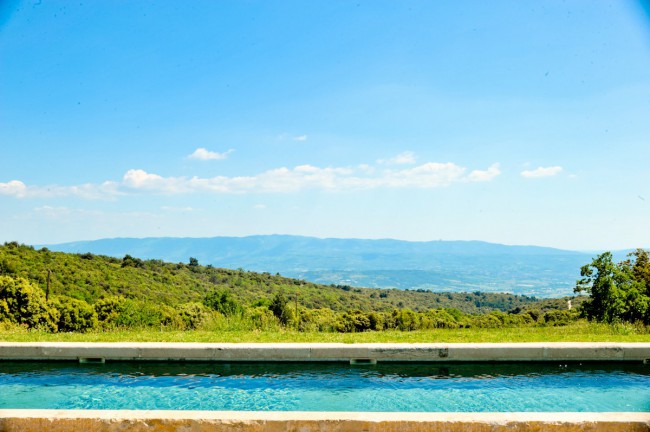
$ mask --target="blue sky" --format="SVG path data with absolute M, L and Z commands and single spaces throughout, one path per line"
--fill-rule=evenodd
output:
M 393 238 L 412 240 L 482 240 L 510 244 L 532 244 L 580 250 L 650 247 L 650 9 L 635 1 L 348 1 L 71 1 L 0 1 L 0 240 L 40 244 L 111 237 L 251 235 L 280 233 L 328 237 Z

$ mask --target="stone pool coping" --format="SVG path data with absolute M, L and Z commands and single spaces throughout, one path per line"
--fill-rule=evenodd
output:
M 614 432 L 650 431 L 650 413 L 404 413 L 340 412 L 251 412 L 221 411 L 131 411 L 91 410 L 14 410 L 0 410 L 0 432 L 23 432 L 42 431 L 59 432 L 76 431 L 93 432 L 132 431 L 136 432 L 169 431 L 188 431 L 197 432 L 220 431 L 255 432 L 267 431 L 276 432 L 292 431 L 309 432 L 371 432 L 468 431 L 477 432 L 548 431 L 567 432 L 571 431 Z
M 0 342 L 0 360 L 77 361 L 99 362 L 108 361 L 228 361 L 346 362 L 356 363 L 393 362 L 407 362 L 411 361 L 430 362 L 533 361 L 643 361 L 650 364 L 650 343 L 564 342 L 560 343 L 373 343 L 354 344 L 334 343 L 158 343 L 126 342 L 122 343 L 84 342 Z
M 432 431 L 456 432 L 466 431 L 479 432 L 532 431 L 650 432 L 650 412 L 636 413 L 569 413 L 565 412 L 539 413 L 416 413 L 323 412 L 193 411 L 64 410 L 0 409 L 0 432 L 70 431 L 101 432 L 125 431 L 146 432 L 180 431 L 203 432 L 214 431 L 269 432 L 409 432 Z M 434 362 L 457 361 L 650 361 L 650 343 L 473 343 L 389 344 L 289 343 L 128 343 L 0 342 L 0 360 L 115 361 L 292 361 L 388 362 L 429 361 Z

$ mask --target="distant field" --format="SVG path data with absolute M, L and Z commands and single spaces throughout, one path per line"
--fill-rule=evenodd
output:
M 619 325 L 613 326 L 580 321 L 570 325 L 559 327 L 531 327 L 488 329 L 441 329 L 406 332 L 394 331 L 351 333 L 326 333 L 283 331 L 278 332 L 256 331 L 167 331 L 143 330 L 78 333 L 48 333 L 24 330 L 0 330 L 0 341 L 11 342 L 59 341 L 68 342 L 328 342 L 351 343 L 456 343 L 467 342 L 471 343 L 524 342 L 650 342 L 650 331 L 629 325 Z

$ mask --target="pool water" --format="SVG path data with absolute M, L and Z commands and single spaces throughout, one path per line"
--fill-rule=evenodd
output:
M 636 364 L 448 364 L 386 364 L 355 366 L 333 363 L 268 363 L 111 363 L 95 365 L 82 365 L 73 363 L 29 362 L 0 362 L 0 408 L 67 409 L 205 410 L 270 411 L 380 411 L 421 412 L 635 412 L 650 412 L 650 365 Z

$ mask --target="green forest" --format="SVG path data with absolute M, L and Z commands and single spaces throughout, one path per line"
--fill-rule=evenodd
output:
M 584 319 L 608 323 L 631 322 L 646 333 L 650 319 L 650 268 L 647 251 L 639 249 L 624 262 L 615 264 L 610 253 L 602 254 L 581 269 L 582 279 L 577 282 L 575 298 L 545 299 L 502 293 L 435 293 L 423 290 L 411 291 L 359 288 L 342 285 L 322 285 L 272 274 L 202 266 L 196 258 L 188 257 L 187 263 L 170 263 L 159 260 L 143 260 L 127 255 L 120 259 L 101 255 L 61 253 L 10 242 L 0 246 L 0 324 L 5 330 L 22 329 L 52 333 L 149 329 L 175 331 L 198 330 L 214 331 L 223 330 L 324 332 L 343 333 L 471 328 L 481 329 L 566 326 Z

